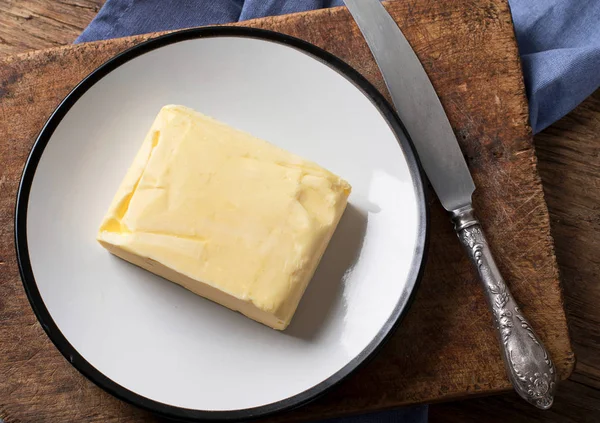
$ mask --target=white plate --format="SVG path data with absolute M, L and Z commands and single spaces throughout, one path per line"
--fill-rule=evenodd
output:
M 206 28 L 175 33 L 138 46 L 114 58 L 87 77 L 59 106 L 38 137 L 25 169 L 19 192 L 16 221 L 17 252 L 25 287 L 40 322 L 63 355 L 89 379 L 120 398 L 164 415 L 192 419 L 244 419 L 295 407 L 319 395 L 353 371 L 378 348 L 404 313 L 422 268 L 426 231 L 426 213 L 422 183 L 413 151 L 389 105 L 367 81 L 340 60 L 311 45 L 280 34 L 245 28 Z M 316 162 L 347 179 L 353 187 L 350 204 L 289 328 L 283 332 L 272 330 L 108 254 L 95 240 L 96 232 L 109 203 L 159 109 L 166 104 L 184 104 Z

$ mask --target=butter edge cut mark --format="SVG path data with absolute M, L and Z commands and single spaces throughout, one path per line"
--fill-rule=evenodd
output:
M 128 171 L 114 198 L 121 197 L 117 203 L 113 202 L 114 206 L 107 213 L 99 230 L 99 236 L 102 232 L 123 233 L 131 233 L 130 229 L 122 222 L 123 218 L 127 212 L 133 197 L 137 190 L 139 184 L 144 175 L 152 155 L 160 140 L 161 132 L 160 130 L 155 129 L 151 131 L 150 146 L 148 153 L 143 156 L 144 148 L 141 149 L 134 160 L 134 163 Z M 131 186 L 130 182 L 136 171 L 138 174 L 135 183 Z M 144 161 L 143 166 L 136 166 L 140 160 L 141 155 Z

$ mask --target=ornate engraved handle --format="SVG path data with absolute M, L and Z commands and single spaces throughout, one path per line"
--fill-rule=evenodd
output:
M 483 284 L 485 294 L 494 317 L 494 321 L 508 375 L 517 393 L 527 401 L 539 408 L 546 409 L 551 407 L 556 386 L 556 371 L 547 351 L 516 304 L 495 263 L 479 221 L 474 217 L 473 208 L 469 206 L 451 212 L 452 218 L 457 234 L 471 261 L 476 268 Z

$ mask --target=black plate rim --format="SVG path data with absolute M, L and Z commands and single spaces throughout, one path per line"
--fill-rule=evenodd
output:
M 173 32 L 141 43 L 117 55 L 94 70 L 71 91 L 54 111 L 44 126 L 34 144 L 25 165 L 18 189 L 15 211 L 15 244 L 18 266 L 25 291 L 35 315 L 50 339 L 65 358 L 82 374 L 102 389 L 124 401 L 162 416 L 189 421 L 240 421 L 264 417 L 272 414 L 295 409 L 319 397 L 348 377 L 375 355 L 390 337 L 410 308 L 423 273 L 429 237 L 429 214 L 427 206 L 427 194 L 424 188 L 425 178 L 414 148 L 400 120 L 388 102 L 370 82 L 342 60 L 318 47 L 299 39 L 280 33 L 267 30 L 245 27 L 201 27 Z M 365 349 L 335 374 L 304 392 L 274 403 L 247 409 L 216 411 L 188 409 L 159 402 L 139 395 L 118 384 L 104 375 L 83 358 L 64 336 L 52 318 L 44 303 L 36 284 L 29 256 L 27 240 L 27 212 L 30 190 L 38 163 L 57 126 L 81 96 L 97 82 L 120 66 L 139 56 L 159 48 L 182 41 L 212 37 L 235 37 L 252 38 L 286 45 L 301 51 L 331 67 L 359 88 L 371 101 L 386 120 L 404 152 L 413 181 L 413 186 L 417 199 L 420 230 L 406 289 L 385 324 Z

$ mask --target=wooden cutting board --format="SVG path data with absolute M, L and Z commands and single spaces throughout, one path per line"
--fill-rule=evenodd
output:
M 550 351 L 562 379 L 570 375 L 575 360 L 570 346 L 546 207 L 536 165 L 520 63 L 508 5 L 505 0 L 434 1 L 414 0 L 387 3 L 389 10 L 417 52 L 441 98 L 478 186 L 474 203 L 486 227 L 500 267 L 521 307 Z M 143 36 L 28 53 L 0 60 L 0 312 L 0 417 L 10 422 L 146 422 L 156 417 L 113 398 L 82 377 L 53 347 L 32 313 L 20 282 L 13 244 L 14 203 L 20 175 L 29 151 L 41 127 L 60 101 L 82 78 L 111 56 L 149 37 Z M 319 418 L 499 392 L 512 389 L 504 372 L 489 313 L 479 285 L 439 203 L 432 194 L 429 251 L 424 277 L 411 309 L 396 334 L 375 359 L 326 396 L 294 412 L 272 418 L 272 422 Z M 244 22 L 240 25 L 270 29 L 301 38 L 322 47 L 354 66 L 387 96 L 382 78 L 355 24 L 344 7 Z

